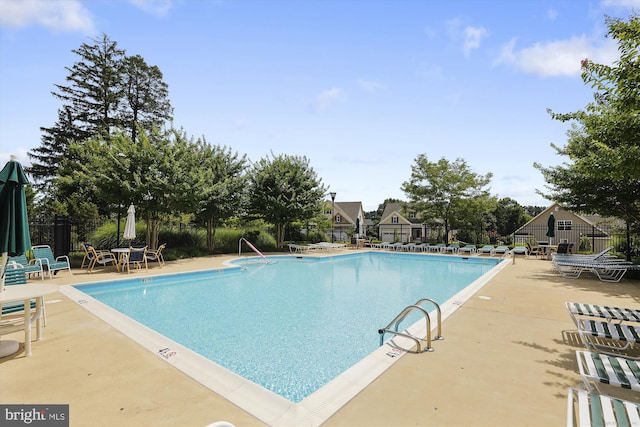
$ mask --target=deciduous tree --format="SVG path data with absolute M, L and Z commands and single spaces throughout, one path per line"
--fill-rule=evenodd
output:
M 553 119 L 573 122 L 566 145 L 562 147 L 551 144 L 558 154 L 568 157 L 568 161 L 559 166 L 545 167 L 538 163 L 533 164 L 545 177 L 548 191 L 542 195 L 576 211 L 617 217 L 626 221 L 628 232 L 640 223 L 640 124 L 640 17 L 634 15 L 627 21 L 607 18 L 608 35 L 617 41 L 620 58 L 612 66 L 595 63 L 587 59 L 582 61 L 582 80 L 595 89 L 594 100 L 585 109 L 566 114 L 550 113 Z
M 276 226 L 276 241 L 278 247 L 283 247 L 286 226 L 294 221 L 305 221 L 312 218 L 322 210 L 322 201 L 326 193 L 326 189 L 309 163 L 306 157 L 283 155 L 276 156 L 272 154 L 272 158 L 266 157 L 255 163 L 250 174 L 251 210 L 254 215 L 261 217 Z
M 452 162 L 442 157 L 438 162 L 430 162 L 425 154 L 420 154 L 415 158 L 410 180 L 403 183 L 401 188 L 408 197 L 411 208 L 420 213 L 423 221 L 433 227 L 443 226 L 447 237 L 451 228 L 466 226 L 473 226 L 482 220 L 483 214 L 491 212 L 494 205 L 494 200 L 485 187 L 489 184 L 492 174 L 480 175 L 471 171 L 466 162 L 459 158 Z

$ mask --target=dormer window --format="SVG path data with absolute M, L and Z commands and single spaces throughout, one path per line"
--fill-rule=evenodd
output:
M 397 216 L 392 216 L 391 219 L 391 223 L 394 224 L 398 224 L 399 222 L 399 217 Z
M 335 216 L 335 221 L 336 223 L 340 223 L 341 221 L 341 214 L 340 216 L 339 214 Z

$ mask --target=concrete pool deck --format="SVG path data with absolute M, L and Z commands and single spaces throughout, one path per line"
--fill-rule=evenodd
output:
M 619 283 L 604 283 L 588 273 L 579 279 L 567 279 L 555 274 L 549 261 L 519 258 L 503 269 L 443 323 L 444 341 L 435 341 L 435 352 L 405 355 L 327 420 L 322 426 L 545 426 L 566 424 L 566 388 L 581 385 L 574 351 L 583 347 L 563 303 L 569 301 L 640 307 L 640 281 L 624 279 Z M 15 339 L 21 343 L 20 352 L 0 360 L 0 402 L 4 404 L 70 404 L 70 426 L 205 426 L 215 421 L 226 420 L 237 426 L 261 426 L 265 424 L 168 364 L 164 359 L 145 349 L 59 292 L 47 298 L 47 322 L 42 341 L 33 342 L 33 355 L 25 358 L 22 332 L 3 335 L 1 339 Z M 147 273 L 138 271 L 129 275 L 107 270 L 90 274 L 74 269 L 74 276 L 62 271 L 47 283 L 64 285 L 220 267 L 235 256 L 215 256 L 171 262 L 161 269 L 154 265 Z M 633 392 L 608 388 L 607 393 L 640 402 Z

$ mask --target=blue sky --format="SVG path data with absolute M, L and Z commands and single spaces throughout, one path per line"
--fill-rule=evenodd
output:
M 40 127 L 54 125 L 61 104 L 51 94 L 57 84 L 66 85 L 67 68 L 80 59 L 70 51 L 105 34 L 129 55 L 139 54 L 151 65 L 157 65 L 163 73 L 174 110 L 174 126 L 197 138 L 204 136 L 209 143 L 226 146 L 254 161 L 271 154 L 305 155 L 326 186 L 337 193 L 336 201 L 362 201 L 366 211 L 374 209 L 388 197 L 407 199 L 400 186 L 410 178 L 411 167 L 418 154 L 426 154 L 430 160 L 463 158 L 479 175 L 492 172 L 491 193 L 499 197 L 511 197 L 523 205 L 549 205 L 535 190 L 544 188 L 544 180 L 532 164 L 556 165 L 568 159 L 557 156 L 549 144 L 564 145 L 569 124 L 552 121 L 546 109 L 567 113 L 583 108 L 592 98 L 592 91 L 580 78 L 580 59 L 610 64 L 617 58 L 616 44 L 606 38 L 605 16 L 626 18 L 640 8 L 640 0 L 497 1 L 339 0 L 0 0 L 0 164 L 4 164 L 11 153 L 28 165 L 27 152 L 40 145 Z

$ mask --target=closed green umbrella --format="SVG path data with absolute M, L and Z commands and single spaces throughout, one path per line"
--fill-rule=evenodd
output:
M 550 243 L 552 243 L 552 238 L 555 237 L 555 218 L 553 214 L 554 213 L 551 213 L 548 220 L 548 230 L 546 234 L 550 239 Z
M 24 187 L 28 182 L 21 164 L 15 160 L 15 156 L 11 156 L 11 160 L 6 164 L 0 173 L 0 253 L 2 253 L 2 286 L 4 286 L 5 269 L 7 261 L 7 256 L 21 255 L 31 248 L 26 205 L 26 199 Z

